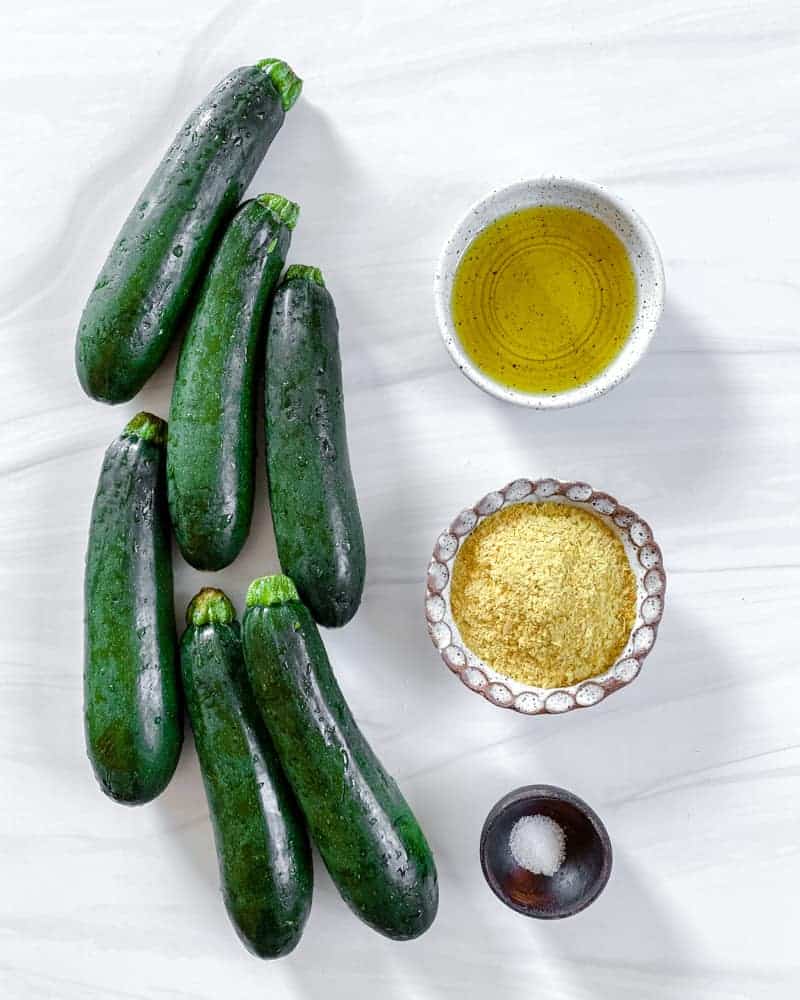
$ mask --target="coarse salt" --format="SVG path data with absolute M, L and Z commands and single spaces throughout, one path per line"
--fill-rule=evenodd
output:
M 558 823 L 548 816 L 541 814 L 522 816 L 513 826 L 509 840 L 509 848 L 516 863 L 530 872 L 552 877 L 560 868 L 564 860 L 566 839 L 564 831 Z

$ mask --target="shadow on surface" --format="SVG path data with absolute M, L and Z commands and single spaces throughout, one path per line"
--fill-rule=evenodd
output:
M 661 324 L 650 350 L 626 381 L 592 403 L 555 411 L 535 411 L 491 400 L 504 418 L 510 435 L 527 439 L 532 453 L 529 468 L 508 470 L 508 480 L 520 475 L 586 478 L 594 486 L 635 505 L 623 492 L 628 483 L 640 483 L 646 492 L 660 491 L 679 499 L 685 490 L 715 488 L 726 467 L 725 449 L 732 446 L 746 417 L 740 399 L 727 383 L 718 358 L 703 343 L 703 333 L 677 302 L 668 299 Z M 604 472 L 604 462 L 613 463 L 618 456 L 607 450 L 606 442 L 619 441 L 620 426 L 629 433 L 629 463 L 620 483 L 608 482 Z
M 184 743 L 179 764 L 167 789 L 154 801 L 153 807 L 159 814 L 164 835 L 179 845 L 179 854 L 181 859 L 203 883 L 218 888 L 219 878 L 213 836 L 203 784 L 190 727 L 185 720 Z
M 537 928 L 538 940 L 564 959 L 565 979 L 574 983 L 575 996 L 590 997 L 607 982 L 595 979 L 601 968 L 623 967 L 659 981 L 658 998 L 685 996 L 686 975 L 703 969 L 703 955 L 689 929 L 693 924 L 676 905 L 674 895 L 659 899 L 659 887 L 685 872 L 648 868 L 642 859 L 658 858 L 658 843 L 686 839 L 686 855 L 691 856 L 694 833 L 683 817 L 691 815 L 691 804 L 681 805 L 681 789 L 702 783 L 705 773 L 738 758 L 744 722 L 754 709 L 739 686 L 728 684 L 724 666 L 704 626 L 679 607 L 669 608 L 669 593 L 662 636 L 634 684 L 593 709 L 573 713 L 576 730 L 536 745 L 534 765 L 551 780 L 577 792 L 595 808 L 608 827 L 615 853 L 611 881 L 596 903 L 577 917 Z M 605 801 L 597 801 L 593 789 L 605 789 Z M 636 843 L 641 831 L 648 831 L 648 843 Z M 672 809 L 663 802 L 668 795 L 676 799 Z

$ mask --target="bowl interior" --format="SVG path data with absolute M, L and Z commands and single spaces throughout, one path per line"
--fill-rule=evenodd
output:
M 612 864 L 612 847 L 606 830 L 599 818 L 587 804 L 567 791 L 551 786 L 531 786 L 519 789 L 500 800 L 487 817 L 481 835 L 480 850 L 482 869 L 489 885 L 501 901 L 514 910 L 528 916 L 549 919 L 563 918 L 578 913 L 595 900 L 608 882 Z M 518 865 L 508 846 L 513 827 L 520 817 L 538 815 L 548 816 L 557 822 L 565 832 L 565 858 L 559 870 L 552 876 L 537 875 Z
M 459 676 L 463 683 L 496 705 L 528 714 L 557 714 L 597 704 L 609 694 L 633 681 L 639 674 L 642 662 L 654 646 L 663 611 L 666 582 L 661 553 L 650 527 L 641 517 L 608 494 L 596 491 L 586 483 L 550 479 L 536 480 L 518 479 L 484 497 L 473 507 L 461 511 L 446 530 L 439 535 L 428 571 L 426 601 L 426 615 L 430 637 L 448 668 Z M 591 512 L 607 525 L 621 541 L 636 581 L 636 617 L 625 647 L 617 660 L 605 673 L 560 689 L 545 689 L 523 684 L 497 670 L 474 653 L 464 641 L 452 613 L 450 598 L 452 571 L 462 544 L 483 520 L 505 507 L 518 503 L 545 503 L 569 504 Z
M 518 183 L 492 193 L 472 207 L 461 221 L 444 248 L 435 277 L 435 296 L 437 317 L 444 342 L 454 362 L 467 377 L 486 392 L 514 403 L 541 409 L 569 406 L 589 401 L 606 392 L 625 378 L 645 352 L 655 332 L 663 309 L 664 289 L 663 267 L 657 246 L 648 228 L 635 212 L 617 198 L 596 185 L 564 178 L 549 178 Z M 525 393 L 501 384 L 477 368 L 463 349 L 452 317 L 451 302 L 454 279 L 461 258 L 477 234 L 494 221 L 512 212 L 541 205 L 551 205 L 579 209 L 603 221 L 618 237 L 627 249 L 637 282 L 638 300 L 632 331 L 623 349 L 604 371 L 588 382 L 566 391 L 548 395 Z

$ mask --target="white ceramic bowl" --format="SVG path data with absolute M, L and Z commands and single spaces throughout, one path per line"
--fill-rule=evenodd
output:
M 647 522 L 608 494 L 595 491 L 586 483 L 543 479 L 539 480 L 517 479 L 500 490 L 490 492 L 473 506 L 462 511 L 438 537 L 428 569 L 425 607 L 428 632 L 444 663 L 466 686 L 499 707 L 510 708 L 528 715 L 559 714 L 597 704 L 610 694 L 632 682 L 639 674 L 643 661 L 653 648 L 663 612 L 666 583 L 661 551 Z M 636 579 L 637 593 L 636 617 L 625 647 L 615 663 L 603 674 L 564 688 L 544 689 L 523 684 L 498 671 L 471 651 L 461 636 L 451 611 L 450 592 L 453 565 L 463 542 L 481 521 L 503 508 L 518 503 L 559 503 L 586 510 L 598 516 L 621 541 Z
M 595 399 L 620 383 L 628 376 L 646 351 L 655 332 L 663 309 L 664 295 L 664 274 L 660 253 L 649 229 L 634 211 L 617 198 L 598 186 L 586 182 L 556 177 L 518 183 L 494 192 L 472 206 L 449 239 L 441 255 L 434 283 L 436 314 L 444 342 L 454 362 L 466 377 L 489 394 L 514 403 L 540 409 L 567 407 Z M 513 389 L 499 383 L 477 368 L 462 348 L 452 317 L 451 300 L 455 274 L 462 256 L 477 235 L 495 220 L 515 211 L 543 205 L 559 206 L 582 210 L 605 223 L 620 239 L 628 252 L 637 282 L 638 302 L 632 331 L 623 349 L 605 370 L 585 384 L 556 394 L 532 394 Z

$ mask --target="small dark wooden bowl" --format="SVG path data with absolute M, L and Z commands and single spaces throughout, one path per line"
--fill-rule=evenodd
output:
M 612 865 L 612 846 L 605 827 L 595 812 L 578 797 L 561 788 L 545 785 L 533 785 L 520 788 L 503 797 L 493 808 L 487 817 L 481 834 L 480 851 L 482 869 L 489 886 L 502 902 L 521 914 L 542 919 L 556 919 L 574 915 L 587 907 L 599 896 L 609 879 Z M 546 815 L 558 823 L 566 833 L 565 858 L 559 870 L 551 877 L 531 873 L 516 863 L 509 849 L 509 839 L 514 823 L 524 815 Z

